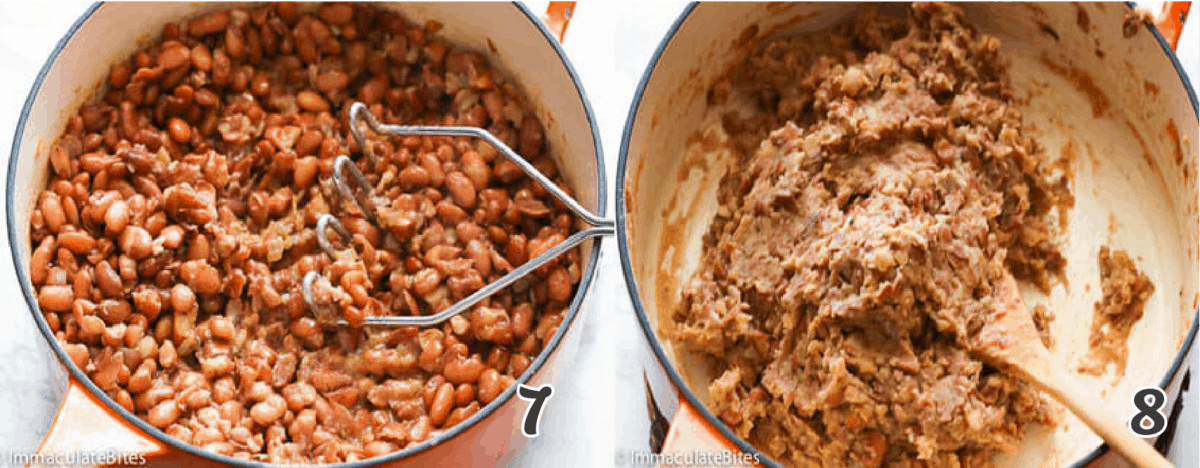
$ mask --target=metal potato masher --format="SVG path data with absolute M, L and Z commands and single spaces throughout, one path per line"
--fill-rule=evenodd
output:
M 446 126 L 393 125 L 380 123 L 363 103 L 355 102 L 349 107 L 348 120 L 352 136 L 374 166 L 379 160 L 367 140 L 359 123 L 364 124 L 377 134 L 385 136 L 428 136 L 471 137 L 483 139 L 591 227 L 575 233 L 534 258 L 529 259 L 506 274 L 465 297 L 438 313 L 421 316 L 367 316 L 361 325 L 406 326 L 424 326 L 438 324 L 468 310 L 472 306 L 580 244 L 587 239 L 615 233 L 614 221 L 597 216 L 586 209 L 507 145 L 486 130 L 478 127 Z M 380 224 L 376 212 L 376 200 L 368 180 L 347 155 L 341 155 L 334 160 L 332 180 L 341 198 L 352 203 L 371 224 Z M 348 243 L 352 235 L 333 214 L 326 213 L 319 216 L 316 228 L 317 243 L 331 259 L 338 259 L 338 251 L 326 235 L 330 228 Z M 317 303 L 313 289 L 321 274 L 313 269 L 305 275 L 302 282 L 303 298 L 310 311 L 315 312 L 329 306 Z

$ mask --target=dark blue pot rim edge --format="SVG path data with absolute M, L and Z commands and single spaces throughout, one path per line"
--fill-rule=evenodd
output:
M 723 437 L 745 453 L 757 455 L 762 464 L 774 468 L 784 468 L 779 463 L 759 451 L 737 435 L 708 409 L 690 389 L 669 358 L 660 343 L 640 298 L 640 291 L 636 283 L 629 251 L 625 188 L 630 139 L 642 99 L 654 71 L 666 49 L 698 4 L 694 2 L 689 4 L 671 26 L 652 56 L 634 94 L 623 131 L 616 169 L 615 200 L 615 216 L 617 223 L 617 240 L 621 266 L 628 292 L 639 322 L 650 346 L 659 362 L 685 400 Z M 1167 373 L 1160 381 L 1159 387 L 1166 389 L 1178 374 L 1194 343 L 1200 319 L 1200 309 L 1197 309 L 1185 338 Z M 1199 118 L 1197 97 L 1174 51 L 1152 23 L 1146 23 L 1147 27 L 1171 61 L 1187 93 L 1194 112 Z M 1108 444 L 1102 444 L 1082 458 L 1072 464 L 1071 468 L 1084 468 L 1109 450 Z M 1131 10 L 1136 6 L 1133 2 L 1125 2 Z
M 111 412 L 164 445 L 197 457 L 233 466 L 262 468 L 288 466 L 240 459 L 214 453 L 175 439 L 121 407 L 96 385 L 74 364 L 58 342 L 42 315 L 17 246 L 19 241 L 18 228 L 27 228 L 27 220 L 18 220 L 13 196 L 17 188 L 16 175 L 22 136 L 29 114 L 46 77 L 60 54 L 87 20 L 103 5 L 98 2 L 88 8 L 59 41 L 38 73 L 18 118 L 8 168 L 5 206 L 8 225 L 8 235 L 13 264 L 26 302 L 41 333 L 73 379 L 81 385 Z M 531 10 L 521 2 L 511 2 L 552 47 L 571 78 L 584 108 L 592 136 L 595 156 L 597 189 L 597 215 L 603 217 L 606 212 L 607 188 L 601 140 L 595 115 L 579 76 L 559 42 Z M 513 385 L 471 417 L 444 432 L 417 445 L 382 456 L 357 461 L 323 465 L 335 468 L 363 468 L 401 461 L 454 438 L 488 417 L 515 396 L 518 385 Z M 574 324 L 596 274 L 602 242 L 598 239 L 593 241 L 588 261 L 568 310 L 555 334 L 524 373 L 515 380 L 517 384 L 526 383 L 540 370 Z

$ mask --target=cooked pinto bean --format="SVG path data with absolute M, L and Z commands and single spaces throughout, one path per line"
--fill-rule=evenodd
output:
M 287 410 L 287 404 L 283 398 L 276 394 L 272 394 L 266 398 L 253 406 L 250 411 L 251 418 L 257 423 L 261 425 L 268 425 L 282 417 Z
M 62 232 L 58 237 L 59 245 L 65 248 L 75 254 L 86 254 L 91 250 L 95 244 L 95 239 L 85 232 L 77 231 Z
M 430 407 L 430 422 L 436 426 L 441 426 L 449 415 L 449 411 L 453 409 L 455 400 L 455 392 L 454 385 L 450 383 L 443 383 L 437 390 Z
M 138 226 L 128 226 L 121 232 L 119 243 L 121 248 L 132 260 L 140 260 L 149 256 L 152 252 L 152 237 L 146 229 Z
M 74 299 L 74 293 L 72 287 L 64 285 L 49 285 L 41 288 L 38 297 L 39 307 L 47 311 L 56 312 L 67 312 L 71 310 Z
M 448 362 L 443 371 L 447 381 L 456 384 L 467 384 L 476 382 L 484 368 L 484 366 L 478 355 L 468 358 L 461 358 Z
M 117 200 L 112 203 L 104 213 L 104 220 L 106 231 L 109 236 L 115 236 L 123 232 L 130 219 L 130 215 L 127 203 L 123 200 Z
M 168 400 L 160 403 L 150 409 L 146 416 L 146 420 L 152 425 L 158 428 L 164 428 L 175 422 L 179 417 L 181 412 L 175 400 Z
M 228 11 L 217 11 L 192 20 L 187 23 L 187 30 L 190 35 L 197 37 L 217 33 L 225 29 L 230 22 L 231 16 Z
M 49 275 L 51 263 L 51 258 L 56 249 L 56 244 L 54 236 L 49 236 L 44 239 L 41 242 L 31 255 L 30 275 L 31 281 L 36 285 L 44 284 Z
M 478 386 L 478 396 L 480 401 L 484 404 L 489 403 L 501 394 L 504 389 L 500 380 L 500 375 L 498 371 L 494 369 L 488 368 L 481 373 Z

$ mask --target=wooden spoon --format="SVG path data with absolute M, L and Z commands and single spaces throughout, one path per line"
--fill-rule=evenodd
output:
M 1011 274 L 1006 270 L 998 291 L 1001 307 L 991 321 L 983 327 L 977 339 L 977 349 L 994 364 L 1007 369 L 1060 401 L 1119 453 L 1137 468 L 1165 468 L 1173 466 L 1149 444 L 1134 435 L 1123 420 L 1107 410 L 1108 406 L 1096 396 L 1097 390 L 1083 385 L 1051 360 L 1051 355 L 1042 342 Z

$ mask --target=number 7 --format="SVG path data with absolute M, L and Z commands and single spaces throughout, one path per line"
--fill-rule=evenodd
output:
M 545 401 L 549 399 L 553 393 L 553 388 L 550 384 L 546 384 L 537 389 L 521 384 L 518 388 L 518 395 L 521 399 L 533 402 L 527 408 L 522 426 L 523 435 L 530 438 L 538 437 L 542 412 Z

